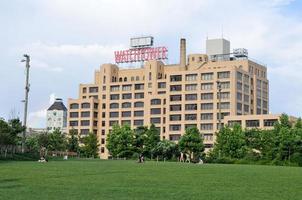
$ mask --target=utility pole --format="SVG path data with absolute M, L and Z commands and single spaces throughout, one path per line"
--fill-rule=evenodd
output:
M 219 107 L 219 111 L 218 118 L 219 116 L 218 121 L 218 128 L 220 131 L 222 123 L 221 122 L 221 90 L 222 90 L 221 86 L 221 82 L 219 81 L 215 82 L 217 83 L 218 94 L 219 104 L 218 102 Z
M 24 108 L 24 117 L 23 124 L 24 128 L 22 140 L 22 153 L 24 153 L 25 149 L 26 130 L 27 128 L 27 119 L 28 101 L 28 95 L 30 86 L 29 81 L 29 70 L 30 66 L 29 64 L 30 60 L 30 56 L 26 54 L 24 54 L 25 59 L 21 60 L 21 62 L 26 62 L 26 74 L 25 91 Z

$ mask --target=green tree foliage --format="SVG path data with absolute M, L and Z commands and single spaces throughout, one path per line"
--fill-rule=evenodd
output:
M 238 158 L 236 159 L 242 158 L 246 155 L 247 151 L 246 143 L 245 138 L 244 132 L 242 130 L 240 125 L 236 124 L 235 124 L 233 128 L 227 127 L 223 127 L 219 132 L 217 135 L 215 146 L 213 151 L 214 155 L 218 158 L 224 157 L 231 158 Z
M 68 151 L 73 152 L 78 152 L 79 150 L 79 141 L 77 131 L 75 129 L 71 129 L 73 130 L 70 130 L 68 139 L 67 143 L 67 147 Z
M 82 147 L 83 153 L 84 151 L 85 156 L 89 157 L 93 157 L 94 158 L 98 157 L 98 151 L 99 145 L 97 137 L 97 135 L 93 133 L 89 133 L 89 135 L 83 138 L 83 142 L 84 146 Z
M 155 149 L 157 145 L 160 140 L 160 134 L 158 130 L 155 126 L 154 124 L 151 124 L 150 128 L 147 130 L 144 144 L 145 148 L 145 150 L 144 154 L 148 156 L 152 159 L 153 155 L 155 151 Z
M 22 125 L 21 121 L 18 119 L 14 119 L 10 120 L 7 122 L 3 119 L 0 118 L 0 145 L 16 145 L 20 139 L 19 136 L 24 130 L 24 128 Z
M 107 139 L 107 144 L 106 146 L 110 153 L 113 157 L 128 158 L 129 158 L 133 155 L 134 151 L 133 142 L 134 144 L 134 134 L 129 125 L 128 124 L 121 126 L 117 124 L 115 124 L 112 129 L 111 133 L 108 134 Z
M 186 133 L 180 138 L 179 143 L 179 147 L 181 151 L 182 152 L 190 155 L 190 157 L 193 156 L 193 159 L 195 162 L 202 153 L 204 150 L 203 139 L 199 131 L 196 127 L 194 127 L 186 129 Z
M 133 143 L 134 151 L 139 154 L 143 154 L 145 151 L 145 143 L 147 136 L 148 127 L 144 126 L 141 126 L 137 127 L 134 131 L 134 138 Z
M 53 151 L 65 151 L 66 149 L 66 139 L 65 137 L 59 129 L 55 129 L 52 133 L 48 135 L 49 143 L 48 148 L 46 149 Z
M 166 140 L 161 140 L 163 141 L 158 142 L 155 148 L 154 153 L 157 156 L 165 160 L 167 159 L 171 159 L 174 156 L 179 154 L 178 147 L 174 142 Z

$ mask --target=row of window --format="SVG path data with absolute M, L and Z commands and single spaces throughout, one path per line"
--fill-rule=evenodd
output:
M 260 120 L 246 120 L 245 122 L 245 126 L 250 128 L 255 127 L 255 128 L 260 127 Z M 276 119 L 264 119 L 263 122 L 264 127 L 273 127 L 278 120 Z M 242 121 L 240 120 L 232 120 L 228 121 L 228 123 L 229 126 L 234 126 L 236 124 L 242 125 Z
M 79 109 L 79 104 L 77 103 L 74 103 L 70 104 L 70 109 Z M 81 106 L 81 108 L 85 109 L 90 108 L 91 104 L 90 106 L 90 103 L 82 103 Z M 93 104 L 94 108 L 94 109 L 98 109 L 98 104 L 96 103 Z
M 219 79 L 223 79 L 230 78 L 230 73 L 229 71 L 225 71 L 223 72 L 218 72 L 217 74 L 217 78 Z M 201 80 L 213 80 L 214 76 L 214 73 L 202 73 L 201 76 Z M 188 74 L 186 75 L 185 76 L 185 80 L 188 81 L 196 81 L 197 79 L 197 74 Z M 182 75 L 171 75 L 170 77 L 170 81 L 173 82 L 183 81 L 182 80 Z

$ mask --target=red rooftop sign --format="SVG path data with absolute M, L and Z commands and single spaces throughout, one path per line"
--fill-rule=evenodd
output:
M 114 52 L 115 56 L 115 62 L 118 63 L 137 62 L 141 61 L 156 60 L 160 60 L 167 59 L 167 53 L 168 51 L 166 47 L 148 47 L 144 48 L 137 48 L 126 50 L 116 51 Z

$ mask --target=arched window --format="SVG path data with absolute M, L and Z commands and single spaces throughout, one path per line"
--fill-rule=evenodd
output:
M 134 107 L 144 107 L 144 102 L 135 102 L 134 105 Z
M 119 104 L 117 103 L 111 103 L 110 106 L 111 109 L 115 109 L 119 108 Z
M 127 80 L 127 77 L 124 77 L 124 82 L 128 81 Z
M 121 76 L 119 79 L 119 82 L 123 82 L 121 81 L 123 80 Z
M 79 108 L 79 104 L 75 103 L 71 103 L 73 104 L 70 104 L 70 109 L 78 109 Z
M 152 99 L 151 101 L 151 105 L 160 105 L 161 103 L 161 99 Z
M 90 103 L 82 103 L 81 106 L 81 108 L 90 108 Z
M 129 102 L 126 102 L 122 103 L 122 108 L 131 108 L 131 103 Z

